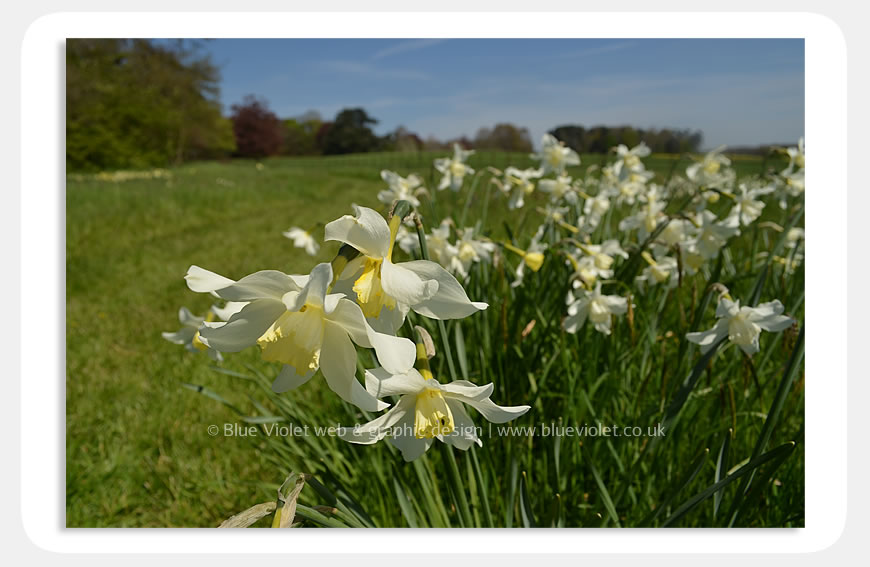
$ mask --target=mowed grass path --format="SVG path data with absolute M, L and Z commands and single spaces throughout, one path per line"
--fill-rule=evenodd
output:
M 235 393 L 233 400 L 245 405 L 255 386 L 211 371 L 208 362 L 162 339 L 160 332 L 178 330 L 177 311 L 183 304 L 199 315 L 212 303 L 206 295 L 190 293 L 182 277 L 193 263 L 235 279 L 264 268 L 304 274 L 319 261 L 329 261 L 339 246 L 324 244 L 317 259 L 307 256 L 280 233 L 294 224 L 313 231 L 322 238 L 322 224 L 351 212 L 351 202 L 377 207 L 376 192 L 384 187 L 378 172 L 386 166 L 404 175 L 417 170 L 432 188 L 431 158 L 441 153 L 417 157 L 411 165 L 391 155 L 267 160 L 261 170 L 251 161 L 194 164 L 171 170 L 171 178 L 112 182 L 71 175 L 67 187 L 67 414 L 66 465 L 68 526 L 215 526 L 230 514 L 263 500 L 262 481 L 274 482 L 276 475 L 251 439 L 208 435 L 207 425 L 237 422 L 233 412 L 182 387 L 184 381 Z M 532 165 L 526 155 L 479 155 L 475 166 Z M 645 161 L 663 177 L 670 171 L 672 159 L 652 157 Z M 308 388 L 295 393 L 302 403 L 320 404 L 320 389 Z M 759 169 L 760 160 L 750 158 L 737 164 L 739 174 Z M 259 359 L 254 349 L 234 356 L 234 366 Z M 584 156 L 584 166 L 601 162 L 601 156 Z

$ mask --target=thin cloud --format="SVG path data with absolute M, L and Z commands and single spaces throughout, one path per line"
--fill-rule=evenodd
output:
M 419 39 L 404 41 L 382 49 L 372 55 L 370 60 L 376 60 L 401 53 L 430 47 L 448 41 L 445 39 L 431 38 L 433 39 Z
M 363 62 L 340 60 L 330 60 L 316 63 L 318 67 L 332 72 L 361 75 L 374 78 L 406 80 L 429 80 L 432 78 L 427 74 L 419 71 L 398 69 L 381 69 Z

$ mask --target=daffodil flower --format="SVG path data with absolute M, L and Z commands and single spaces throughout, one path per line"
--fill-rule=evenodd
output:
M 577 194 L 571 177 L 566 175 L 559 175 L 554 179 L 543 179 L 538 182 L 538 189 L 543 192 L 550 194 L 552 202 L 558 202 L 562 200 L 574 204 L 577 200 Z
M 523 170 L 510 166 L 505 169 L 505 175 L 504 182 L 501 186 L 503 193 L 508 196 L 508 208 L 512 210 L 524 207 L 524 197 L 531 195 L 535 189 L 535 179 L 541 176 L 542 171 L 531 168 Z
M 644 270 L 641 275 L 635 279 L 639 282 L 647 282 L 651 284 L 666 284 L 668 288 L 674 288 L 678 283 L 678 264 L 677 259 L 669 256 L 663 256 L 655 259 L 649 252 L 645 251 L 640 254 L 648 265 Z
M 453 273 L 459 274 L 464 278 L 468 277 L 469 271 L 472 264 L 480 262 L 490 262 L 492 253 L 496 250 L 496 245 L 492 242 L 474 238 L 474 228 L 467 228 L 462 231 L 462 237 L 454 243 L 455 254 L 452 255 L 450 262 L 450 268 Z
M 716 312 L 717 322 L 713 328 L 707 331 L 688 333 L 686 337 L 691 342 L 701 346 L 701 352 L 705 353 L 726 336 L 733 343 L 739 346 L 744 353 L 751 355 L 759 351 L 759 337 L 762 330 L 773 332 L 779 332 L 791 326 L 795 322 L 792 318 L 782 315 L 785 307 L 777 300 L 761 304 L 755 307 L 741 306 L 739 301 L 733 301 L 725 297 L 720 297 Z
M 540 153 L 530 155 L 532 159 L 540 160 L 540 167 L 544 175 L 551 172 L 558 174 L 562 174 L 567 166 L 575 166 L 580 164 L 580 157 L 575 151 L 567 147 L 561 142 L 553 136 L 549 134 L 544 134 L 541 140 L 541 149 Z
M 526 266 L 535 273 L 542 267 L 544 260 L 544 252 L 547 248 L 546 244 L 542 243 L 544 225 L 542 225 L 533 237 L 527 250 L 523 250 L 509 243 L 505 242 L 503 247 L 519 255 L 522 259 L 515 271 L 515 279 L 510 283 L 511 287 L 517 287 L 523 284 Z
M 721 185 L 729 179 L 733 177 L 733 172 L 727 169 L 731 162 L 727 157 L 721 153 L 725 150 L 725 146 L 720 146 L 706 154 L 701 160 L 689 166 L 686 170 L 687 177 L 692 181 L 703 186 L 716 186 Z
M 421 189 L 422 181 L 417 175 L 411 174 L 406 179 L 391 171 L 383 170 L 381 174 L 382 179 L 387 183 L 389 188 L 378 193 L 377 197 L 380 202 L 389 205 L 398 200 L 404 200 L 409 202 L 413 206 L 419 206 L 420 202 L 415 195 Z
M 298 227 L 291 227 L 289 230 L 284 232 L 283 235 L 294 242 L 294 246 L 298 248 L 302 248 L 311 256 L 316 256 L 320 248 L 317 242 L 310 233 Z
M 427 369 L 422 371 L 413 368 L 403 373 L 390 372 L 381 367 L 366 371 L 366 388 L 371 395 L 380 398 L 388 396 L 400 396 L 399 400 L 389 411 L 368 423 L 351 428 L 341 428 L 338 435 L 346 441 L 359 444 L 373 444 L 385 438 L 401 451 L 404 460 L 410 462 L 422 456 L 436 439 L 462 450 L 467 450 L 474 444 L 482 446 L 474 424 L 464 406 L 471 406 L 490 422 L 505 423 L 523 415 L 529 410 L 529 406 L 501 407 L 490 400 L 494 385 L 478 386 L 462 379 L 446 384 L 439 383 Z
M 461 284 L 439 264 L 426 260 L 392 263 L 392 254 L 400 221 L 398 216 L 393 217 L 390 226 L 378 212 L 365 207 L 355 206 L 356 216 L 346 215 L 325 225 L 325 239 L 342 242 L 351 246 L 360 252 L 361 256 L 350 262 L 341 274 L 340 279 L 354 281 L 349 294 L 355 295 L 364 315 L 371 320 L 376 320 L 380 329 L 393 332 L 402 324 L 409 308 L 423 316 L 438 319 L 459 319 L 487 308 L 488 304 L 469 300 Z
M 791 147 L 786 149 L 786 153 L 788 156 L 790 161 L 786 171 L 790 171 L 803 169 L 805 165 L 804 138 L 800 137 L 797 147 Z
M 618 225 L 619 230 L 628 232 L 637 229 L 639 239 L 644 240 L 652 233 L 665 218 L 664 210 L 665 205 L 662 201 L 653 200 L 645 203 L 640 208 L 636 214 L 623 218 Z
M 651 150 L 644 142 L 639 142 L 641 143 L 630 149 L 625 144 L 619 144 L 615 149 L 618 158 L 614 165 L 615 174 L 620 175 L 623 171 L 634 172 L 643 172 L 644 166 L 640 158 L 650 156 Z
M 623 204 L 633 205 L 638 197 L 645 191 L 647 182 L 651 180 L 654 176 L 654 172 L 644 171 L 632 171 L 625 169 L 617 182 L 617 195 L 616 200 L 617 204 Z
M 606 335 L 610 335 L 613 315 L 621 315 L 627 311 L 627 301 L 624 297 L 613 295 L 601 295 L 601 282 L 598 281 L 593 291 L 582 289 L 576 298 L 569 290 L 567 301 L 568 305 L 568 314 L 563 324 L 565 330 L 570 333 L 575 333 L 583 326 L 587 319 L 591 321 L 596 330 Z
M 415 357 L 415 346 L 410 340 L 377 332 L 368 325 L 358 305 L 341 294 L 328 292 L 333 276 L 331 264 L 321 263 L 313 269 L 310 276 L 292 276 L 273 270 L 260 271 L 235 281 L 192 265 L 185 278 L 190 289 L 197 292 L 213 292 L 227 301 L 248 303 L 225 323 L 204 323 L 199 339 L 206 345 L 224 352 L 237 352 L 254 345 L 260 345 L 263 360 L 285 364 L 272 386 L 277 393 L 298 387 L 305 383 L 320 369 L 329 387 L 343 399 L 367 411 L 380 410 L 387 406 L 369 394 L 355 378 L 357 355 L 353 342 L 364 348 L 374 348 L 381 366 L 399 372 L 411 366 Z
M 734 197 L 735 203 L 729 215 L 737 217 L 740 223 L 745 226 L 749 225 L 761 216 L 765 203 L 757 199 L 759 196 L 768 194 L 774 191 L 774 186 L 769 186 L 757 187 L 750 189 L 746 184 L 742 183 L 738 186 L 738 192 Z
M 162 337 L 172 343 L 179 345 L 184 345 L 187 350 L 191 352 L 207 352 L 210 358 L 217 361 L 222 361 L 221 353 L 205 344 L 200 338 L 200 329 L 206 320 L 211 320 L 214 314 L 210 312 L 204 317 L 198 317 L 194 315 L 185 307 L 181 307 L 178 313 L 178 317 L 182 327 L 177 332 L 163 332 Z
M 449 187 L 454 192 L 459 191 L 466 176 L 474 174 L 475 170 L 466 164 L 465 160 L 474 153 L 474 150 L 465 150 L 458 144 L 454 144 L 454 156 L 451 158 L 441 158 L 434 160 L 434 168 L 442 174 L 442 178 L 438 186 L 439 191 L 443 190 Z
M 592 244 L 576 243 L 577 248 L 584 254 L 576 262 L 575 268 L 576 274 L 586 285 L 591 286 L 600 278 L 607 279 L 614 275 L 613 266 L 615 261 L 614 257 L 618 256 L 627 259 L 628 255 L 621 247 L 618 241 L 612 238 L 600 244 Z
M 447 269 L 450 266 L 453 258 L 457 252 L 456 248 L 449 242 L 451 234 L 451 226 L 454 222 L 449 218 L 443 219 L 438 227 L 432 229 L 426 239 L 427 246 L 431 260 L 437 262 Z M 417 244 L 419 247 L 419 239 L 417 239 Z
M 739 220 L 735 217 L 727 217 L 721 222 L 712 211 L 705 210 L 695 218 L 698 228 L 698 234 L 695 240 L 697 251 L 706 259 L 713 258 L 732 236 L 739 234 Z

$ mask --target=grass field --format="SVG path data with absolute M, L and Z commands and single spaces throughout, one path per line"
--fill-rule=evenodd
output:
M 237 406 L 248 408 L 263 396 L 261 383 L 215 372 L 205 357 L 195 356 L 164 340 L 159 333 L 176 330 L 179 305 L 201 314 L 212 304 L 207 296 L 190 293 L 182 277 L 192 263 L 235 279 L 264 268 L 305 274 L 317 263 L 331 260 L 339 245 L 327 242 L 316 259 L 306 255 L 280 234 L 293 224 L 310 229 L 320 238 L 323 224 L 350 212 L 350 202 L 377 208 L 376 193 L 384 187 L 378 173 L 383 167 L 406 174 L 417 170 L 432 188 L 431 154 L 412 157 L 384 154 L 330 158 L 272 159 L 262 162 L 196 163 L 173 169 L 164 177 L 116 181 L 70 175 L 67 184 L 67 407 L 66 469 L 68 526 L 213 526 L 234 513 L 269 498 L 291 468 L 269 440 L 208 435 L 207 425 L 238 421 L 233 411 L 181 386 L 195 383 L 219 392 Z M 785 334 L 764 336 L 759 360 L 751 367 L 731 349 L 699 381 L 677 431 L 650 460 L 631 466 L 640 446 L 599 442 L 587 446 L 516 440 L 500 449 L 494 440 L 483 448 L 505 476 L 491 479 L 492 489 L 515 490 L 517 475 L 529 471 L 521 486 L 533 515 L 569 525 L 605 525 L 649 519 L 665 495 L 674 494 L 668 509 L 712 483 L 724 431 L 736 429 L 731 445 L 734 466 L 751 453 L 779 387 L 795 338 Z M 619 344 L 586 334 L 564 336 L 554 322 L 565 301 L 554 289 L 545 304 L 525 298 L 525 286 L 510 294 L 510 317 L 498 303 L 482 314 L 467 338 L 475 344 L 500 341 L 477 333 L 486 324 L 514 340 L 533 317 L 537 322 L 535 352 L 490 346 L 498 361 L 472 360 L 482 382 L 499 380 L 483 363 L 515 375 L 514 383 L 500 387 L 500 403 L 520 403 L 533 391 L 534 423 L 555 417 L 580 421 L 595 418 L 652 424 L 670 400 L 673 388 L 692 367 L 660 336 L 691 321 L 705 290 L 701 284 L 676 295 L 656 294 L 637 298 L 637 319 L 630 330 L 621 322 Z M 794 440 L 799 448 L 765 484 L 770 490 L 752 495 L 745 526 L 799 526 L 803 524 L 803 395 L 801 374 L 787 397 L 769 448 Z M 803 314 L 803 278 L 773 271 L 761 300 L 781 299 L 790 314 Z M 307 387 L 287 394 L 296 408 L 323 410 L 323 425 L 334 424 L 343 410 L 324 387 Z M 748 295 L 760 267 L 753 261 L 749 267 L 726 258 L 721 274 L 732 290 Z M 531 165 L 526 155 L 481 154 L 471 161 L 473 166 Z M 689 164 L 674 157 L 652 156 L 644 162 L 663 179 Z M 264 368 L 256 351 L 238 353 L 222 366 L 247 374 L 246 365 Z M 503 237 L 504 199 L 493 199 L 487 224 L 493 237 Z M 758 173 L 766 166 L 759 158 L 735 160 L 738 175 Z M 381 526 L 402 516 L 380 503 L 368 510 Z M 712 505 L 679 525 L 714 525 Z M 772 246 L 771 237 L 743 238 L 741 247 Z M 763 217 L 782 224 L 784 213 L 771 204 Z M 377 490 L 355 486 L 360 501 L 377 499 Z M 341 448 L 351 460 L 374 447 Z M 487 294 L 485 281 L 473 281 L 468 293 Z M 524 443 L 530 444 L 527 458 L 508 459 Z M 601 162 L 601 156 L 583 156 L 584 165 Z M 532 281 L 541 294 L 550 282 Z M 701 327 L 713 320 L 709 309 Z M 499 512 L 512 517 L 513 507 Z

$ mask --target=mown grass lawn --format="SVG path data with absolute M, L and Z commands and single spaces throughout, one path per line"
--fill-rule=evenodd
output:
M 170 170 L 170 177 L 112 182 L 88 176 L 69 176 L 67 184 L 67 406 L 66 469 L 68 526 L 210 526 L 268 496 L 264 486 L 282 480 L 267 457 L 270 448 L 262 441 L 208 435 L 207 426 L 237 421 L 234 412 L 181 386 L 184 381 L 217 390 L 238 405 L 249 405 L 260 393 L 259 385 L 214 372 L 207 361 L 165 341 L 159 333 L 179 327 L 175 315 L 180 305 L 202 314 L 211 304 L 207 296 L 190 293 L 182 279 L 189 265 L 197 264 L 235 279 L 264 268 L 306 274 L 316 263 L 331 260 L 339 246 L 327 242 L 316 259 L 308 256 L 280 234 L 293 224 L 312 230 L 320 239 L 323 224 L 350 212 L 350 202 L 378 208 L 375 193 L 384 187 L 378 172 L 384 167 L 404 174 L 417 170 L 432 188 L 430 163 L 435 154 L 412 158 L 390 155 L 265 160 L 260 168 L 254 162 L 196 163 Z M 759 393 L 754 391 L 740 419 L 755 420 L 776 389 L 781 363 L 789 353 L 782 351 L 766 366 Z M 760 517 L 768 524 L 801 524 L 802 490 L 788 492 L 789 502 Z M 336 403 L 325 388 L 308 387 L 292 393 L 296 404 L 309 408 L 334 407 Z M 681 475 L 699 448 L 688 446 L 670 450 L 665 456 L 686 458 L 660 463 L 663 479 Z M 481 155 L 473 166 L 531 165 L 526 155 Z M 503 234 L 504 199 L 494 199 L 488 224 L 496 235 Z M 646 165 L 665 179 L 675 166 L 673 157 L 651 156 Z M 788 405 L 790 433 L 802 431 L 802 399 Z M 783 482 L 802 483 L 802 454 L 785 469 Z M 254 350 L 233 355 L 232 369 L 260 363 Z M 734 162 L 739 175 L 762 170 L 762 160 L 749 158 Z M 708 410 L 698 428 L 716 429 L 721 420 L 733 418 Z M 708 375 L 705 396 L 721 395 Z M 576 403 L 591 406 L 592 391 L 586 390 Z M 630 407 L 624 391 L 617 396 L 637 415 L 644 408 Z M 584 156 L 584 166 L 600 162 L 601 156 Z M 615 357 L 595 349 L 602 360 Z M 752 449 L 748 440 L 739 449 Z M 596 383 L 595 388 L 618 388 Z M 593 517 L 601 508 L 588 510 Z

